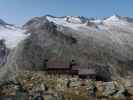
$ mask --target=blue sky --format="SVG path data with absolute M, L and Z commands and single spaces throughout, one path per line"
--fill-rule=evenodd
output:
M 20 25 L 24 24 L 26 21 L 33 17 L 38 16 L 44 16 L 42 15 L 48 14 L 56 16 L 72 15 L 77 16 L 77 15 L 82 16 L 90 17 L 94 17 L 98 18 L 110 16 L 116 13 L 123 16 L 128 16 L 133 17 L 133 0 L 0 0 L 0 18 L 8 22 L 9 23 Z

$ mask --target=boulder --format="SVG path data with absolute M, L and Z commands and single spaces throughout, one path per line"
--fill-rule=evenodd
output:
M 126 79 L 125 82 L 125 87 L 127 90 L 130 96 L 133 96 L 133 79 Z
M 111 96 L 117 92 L 117 91 L 113 82 L 98 82 L 96 86 L 97 88 L 97 95 L 100 97 L 107 97 Z

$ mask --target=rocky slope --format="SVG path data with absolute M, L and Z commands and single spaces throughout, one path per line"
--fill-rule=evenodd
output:
M 133 32 L 133 19 L 127 17 L 123 17 L 115 15 L 101 20 L 95 19 L 89 19 L 84 17 L 72 16 L 56 17 L 48 15 L 41 17 L 36 17 L 27 22 L 23 27 L 23 30 L 26 30 L 25 34 L 30 33 L 27 38 L 18 43 L 20 44 L 16 46 L 9 55 L 7 61 L 3 69 L 10 73 L 14 72 L 15 75 L 17 71 L 24 70 L 44 70 L 44 60 L 48 59 L 52 67 L 54 63 L 58 62 L 62 65 L 67 65 L 70 61 L 74 59 L 81 68 L 86 67 L 91 67 L 95 68 L 99 77 L 104 80 L 109 80 L 114 77 L 125 76 L 128 74 L 132 74 L 133 70 L 132 63 L 133 65 Z M 1 73 L 3 74 L 3 70 Z M 9 74 L 5 74 L 9 76 Z

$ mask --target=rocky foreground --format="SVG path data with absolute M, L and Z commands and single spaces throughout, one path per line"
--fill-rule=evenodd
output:
M 120 79 L 109 82 L 96 81 L 92 80 L 86 80 L 88 79 L 83 80 L 78 78 L 78 76 L 74 76 L 74 77 L 67 75 L 46 75 L 46 73 L 44 72 L 30 72 L 26 71 L 28 72 L 22 72 L 12 81 L 8 81 L 4 83 L 1 83 L 0 88 L 0 100 L 9 100 L 3 98 L 10 98 L 10 100 L 31 100 L 33 99 L 28 99 L 29 96 L 35 97 L 38 91 L 42 92 L 43 97 L 44 95 L 45 100 L 133 100 L 133 77 L 129 77 L 126 79 Z M 95 91 L 94 89 L 95 87 Z

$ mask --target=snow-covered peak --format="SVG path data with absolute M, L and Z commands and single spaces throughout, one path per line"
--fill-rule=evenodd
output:
M 104 20 L 109 21 L 115 21 L 115 22 L 119 21 L 123 21 L 131 23 L 133 22 L 133 18 L 120 16 L 118 15 L 114 15 L 110 17 L 109 17 L 106 19 Z
M 104 20 L 103 22 L 106 26 L 107 25 L 113 26 L 111 25 L 121 27 L 126 26 L 130 26 L 130 21 L 129 23 L 126 19 L 125 21 L 125 18 L 117 15 L 114 15 Z
M 50 21 L 57 23 L 55 22 L 59 23 L 58 22 L 70 23 L 77 24 L 82 24 L 86 22 L 87 22 L 87 18 L 78 16 L 68 16 L 60 17 L 56 17 L 49 15 L 44 16 Z
M 87 18 L 78 16 L 67 16 L 66 19 L 67 22 L 77 24 L 82 24 L 86 22 L 87 20 Z
M 55 17 L 50 15 L 46 15 L 45 17 L 48 21 L 53 22 L 58 25 L 64 26 L 67 27 L 74 29 L 79 29 L 79 27 L 89 27 L 87 26 L 86 25 L 87 21 L 88 23 L 88 18 L 77 16 L 69 16 L 59 17 Z
M 0 40 L 5 40 L 5 45 L 6 43 L 7 48 L 12 49 L 17 46 L 18 43 L 26 38 L 29 34 L 27 35 L 25 34 L 25 30 L 22 29 L 14 26 L 7 25 L 4 27 L 0 26 Z
M 106 21 L 119 21 L 120 20 L 120 16 L 116 15 L 114 15 L 106 19 Z

